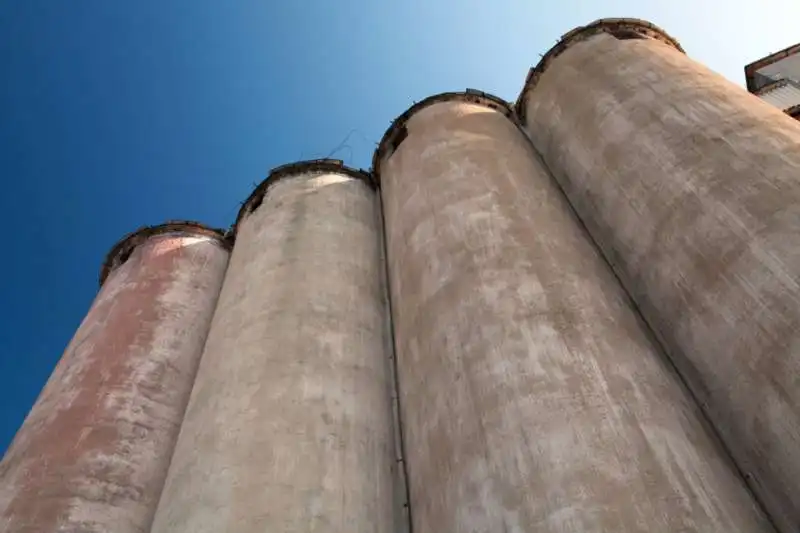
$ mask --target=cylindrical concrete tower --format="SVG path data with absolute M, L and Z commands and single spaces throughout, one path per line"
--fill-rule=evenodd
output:
M 614 276 L 575 219 L 557 186 L 534 154 L 505 103 L 481 92 L 439 94 L 415 105 L 394 122 L 380 144 L 373 166 L 381 180 L 392 304 L 414 530 L 424 532 L 696 531 L 759 532 L 770 528 L 680 382 L 651 343 Z
M 386 304 L 380 246 L 380 216 L 378 199 L 370 175 L 344 167 L 340 161 L 318 160 L 277 167 L 244 204 L 235 227 L 236 243 L 212 327 L 154 524 L 153 533 L 283 532 L 368 533 L 391 531 L 393 520 L 393 468 Z
M 800 519 L 800 341 L 800 123 L 685 56 L 674 40 L 647 22 L 609 18 L 570 32 L 532 69 L 518 105 L 530 137 L 576 209 L 714 423 L 758 497 L 785 531 L 796 531 Z
M 99 294 L 0 465 L 0 530 L 4 533 L 45 533 L 68 532 L 95 533 L 141 533 L 149 531 L 224 275 L 229 254 L 220 232 L 189 222 L 172 222 L 157 226 L 144 228 L 126 237 L 112 249 L 102 269 Z

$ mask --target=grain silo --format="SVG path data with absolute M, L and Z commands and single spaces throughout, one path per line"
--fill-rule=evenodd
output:
M 570 32 L 531 70 L 517 108 L 533 143 L 656 333 L 724 440 L 752 488 L 781 529 L 794 532 L 800 520 L 800 350 L 800 179 L 800 123 L 687 57 L 673 38 L 649 23 L 633 19 L 603 19 Z
M 117 244 L 109 254 L 101 272 L 101 290 L 0 465 L 0 531 L 8 533 L 104 532 L 140 533 L 149 529 L 162 487 L 227 264 L 228 250 L 220 232 L 189 222 L 172 222 L 135 231 Z
M 422 532 L 571 531 L 690 531 L 765 532 L 771 529 L 672 369 L 651 342 L 616 279 L 571 212 L 565 199 L 518 127 L 508 105 L 495 97 L 471 90 L 434 96 L 414 105 L 394 122 L 381 142 L 373 164 L 383 198 L 389 278 L 414 530 Z
M 393 460 L 388 359 L 389 336 L 381 254 L 379 202 L 371 176 L 331 160 L 314 160 L 275 168 L 242 206 L 235 228 L 235 245 L 204 355 L 154 524 L 153 533 L 196 533 L 286 531 L 360 533 L 390 531 L 393 523 Z

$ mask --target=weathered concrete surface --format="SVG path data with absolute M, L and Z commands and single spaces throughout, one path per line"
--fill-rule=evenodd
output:
M 7 533 L 148 533 L 166 473 L 227 264 L 228 251 L 215 238 L 184 233 L 170 233 L 151 237 L 134 248 L 130 256 L 111 273 L 0 465 L 0 531 Z
M 273 182 L 263 199 L 255 195 L 247 202 L 237 225 L 236 244 L 153 529 L 153 533 L 285 532 L 370 533 L 393 530 L 393 460 L 385 297 L 379 240 L 380 223 L 375 190 L 353 171 L 324 164 L 309 172 L 300 164 L 277 176 L 274 171 L 267 183 Z
M 771 530 L 700 417 L 698 409 L 645 334 L 617 281 L 572 215 L 554 182 L 535 157 L 524 135 L 500 112 L 452 98 L 420 109 L 407 121 L 408 136 L 381 166 L 391 290 L 414 530 L 420 532 L 754 532 Z
M 800 124 L 668 46 L 652 40 L 618 40 L 607 34 L 574 44 L 550 63 L 524 102 L 530 136 L 583 219 L 714 422 L 758 496 L 784 531 L 797 531 L 800 518 L 800 340 Z

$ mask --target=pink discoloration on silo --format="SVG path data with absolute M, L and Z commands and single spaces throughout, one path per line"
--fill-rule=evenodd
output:
M 155 509 L 227 263 L 227 253 L 214 238 L 172 233 L 152 237 L 135 248 L 128 259 L 111 273 L 0 466 L 0 531 L 11 533 L 94 532 L 136 533 L 147 531 Z

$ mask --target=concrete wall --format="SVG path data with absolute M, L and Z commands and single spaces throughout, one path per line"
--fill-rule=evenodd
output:
M 196 233 L 195 229 L 173 224 L 132 235 L 118 248 L 123 256 L 111 258 L 120 265 L 111 271 L 88 313 L 0 465 L 0 531 L 7 533 L 52 533 L 61 532 L 102 533 L 144 533 L 149 531 L 223 278 L 229 254 L 216 236 Z
M 247 200 L 237 224 L 235 247 L 152 533 L 286 532 L 369 533 L 393 531 L 393 460 L 385 293 L 380 248 L 380 223 L 375 191 L 366 176 L 334 164 L 313 162 L 280 168 Z
M 671 369 L 650 342 L 615 278 L 577 223 L 551 177 L 534 156 L 527 140 L 496 102 L 480 95 L 438 95 L 414 107 L 386 134 L 377 159 L 385 210 L 388 261 L 414 530 L 420 532 L 598 532 L 691 531 L 748 532 L 771 530 Z
M 800 516 L 800 292 L 800 124 L 667 45 L 654 40 L 620 40 L 607 33 L 578 36 L 559 56 L 545 55 L 545 69 L 531 78 L 522 109 L 532 141 L 628 288 L 727 443 L 754 490 L 784 531 L 796 531 Z

